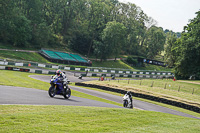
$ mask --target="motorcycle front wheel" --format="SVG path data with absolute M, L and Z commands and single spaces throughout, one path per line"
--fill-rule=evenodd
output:
M 55 91 L 55 87 L 53 86 L 51 86 L 48 91 L 48 93 L 50 97 L 54 97 L 56 93 Z
M 124 100 L 123 105 L 123 107 L 127 107 L 128 103 L 128 101 L 126 100 Z
M 72 89 L 68 88 L 65 90 L 64 97 L 66 99 L 68 99 L 71 95 L 71 90 Z

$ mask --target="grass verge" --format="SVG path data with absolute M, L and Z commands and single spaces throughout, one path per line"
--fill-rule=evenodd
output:
M 51 63 L 48 61 L 40 55 L 38 53 L 32 52 L 29 53 L 27 52 L 11 51 L 0 50 L 0 58 L 9 58 L 13 59 L 24 60 L 36 62 L 45 63 Z
M 112 60 L 110 61 L 101 61 L 103 62 L 99 61 L 92 61 L 92 66 L 95 67 L 100 67 L 115 68 L 130 69 L 135 69 L 130 66 L 126 64 L 120 60 L 115 60 L 117 61 Z
M 191 104 L 191 105 L 200 106 L 200 92 L 199 94 L 200 89 L 200 85 L 196 84 L 181 82 L 175 81 L 177 82 L 175 82 L 171 80 L 147 79 L 149 80 L 118 80 L 109 80 L 101 82 L 102 81 L 89 81 L 84 83 L 90 84 L 94 84 L 99 85 L 116 88 L 125 90 L 129 90 L 135 92 L 151 95 L 168 99 L 172 100 L 179 101 Z M 193 95 L 191 88 L 196 88 Z M 178 91 L 180 85 L 182 86 L 181 89 L 181 91 Z M 153 87 L 151 87 L 152 85 L 153 83 Z M 184 85 L 184 89 L 183 87 Z
M 165 107 L 175 110 L 188 114 L 195 116 L 200 118 L 200 114 L 192 111 L 181 108 L 166 104 L 158 102 L 145 99 L 136 97 L 133 97 L 134 99 L 150 103 Z M 114 92 L 108 91 L 95 88 L 87 87 L 85 87 L 81 86 L 81 88 L 89 89 L 102 92 L 111 94 L 113 95 L 122 96 L 125 94 L 121 94 Z M 77 86 L 73 83 L 70 85 L 75 86 Z
M 200 130 L 199 124 L 200 120 L 163 113 L 147 111 L 123 109 L 104 108 L 92 107 L 84 107 L 62 106 L 44 106 L 10 105 L 0 105 L 0 132 L 4 133 L 11 132 L 74 132 L 115 132 L 177 132 L 181 132 L 185 133 L 192 132 L 199 132 Z M 31 73 L 19 72 L 12 71 L 0 70 L 1 85 L 8 85 L 48 90 L 49 84 L 41 81 L 32 79 L 27 75 L 32 75 Z M 90 99 L 91 96 L 76 92 L 72 91 L 72 95 L 81 96 Z M 97 98 L 93 97 L 94 101 Z M 104 99 L 98 99 L 101 101 Z
M 178 116 L 163 113 L 147 111 L 123 109 L 104 108 L 92 107 L 84 107 L 62 106 L 31 106 L 13 105 L 9 105 L 5 106 L 0 104 L 1 111 L 0 109 L 0 131 L 5 133 L 10 132 L 65 132 L 76 132 L 80 133 L 96 132 L 156 132 L 163 133 L 167 132 L 174 133 L 172 132 L 190 133 L 199 132 L 200 130 L 199 124 L 200 120 Z

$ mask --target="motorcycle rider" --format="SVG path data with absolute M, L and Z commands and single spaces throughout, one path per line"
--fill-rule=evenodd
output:
M 129 96 L 131 103 L 132 106 L 132 96 L 131 91 L 127 91 L 127 93 L 125 93 Z
M 62 77 L 62 80 L 64 88 L 66 88 L 67 84 L 67 78 L 65 74 L 59 69 L 56 71 L 56 75 L 60 77 L 61 79 Z

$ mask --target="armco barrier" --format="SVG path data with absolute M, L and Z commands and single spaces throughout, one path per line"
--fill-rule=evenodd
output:
M 189 110 L 199 113 L 200 113 L 200 108 L 196 106 L 190 105 L 185 103 L 174 101 L 168 99 L 157 97 L 150 95 L 139 93 L 132 92 L 132 95 L 135 97 L 143 98 L 146 99 L 159 102 L 175 106 L 183 108 Z M 79 83 L 75 83 L 75 85 L 89 87 L 96 88 L 109 91 L 113 92 L 122 93 L 120 94 L 124 94 L 127 92 L 124 90 L 122 90 L 114 88 L 108 87 L 97 85 L 91 84 Z
M 98 73 L 102 73 L 119 74 L 121 78 L 123 74 L 124 75 L 153 75 L 158 76 L 156 75 L 160 76 L 161 75 L 166 76 L 170 76 L 174 75 L 170 72 L 166 72 L 150 71 L 140 71 L 124 70 L 116 70 L 113 68 L 94 68 L 90 67 L 86 68 L 72 67 L 68 67 L 60 65 L 59 66 L 51 64 L 45 64 L 33 62 L 24 62 L 16 61 L 18 62 L 10 61 L 0 61 L 0 65 L 6 65 L 19 66 L 23 66 L 21 67 L 26 66 L 26 67 L 29 66 L 34 66 L 44 68 L 48 68 L 59 69 L 77 71 L 85 71 Z
M 130 75 L 124 74 L 126 75 L 118 74 L 108 74 L 102 73 L 104 74 L 100 73 L 89 73 L 86 75 L 87 74 L 75 73 L 74 76 L 91 76 L 98 77 L 102 76 L 109 77 L 113 76 L 118 77 L 138 78 L 155 78 L 153 79 L 162 78 L 170 78 L 170 76 L 165 76 L 159 75 L 161 76 L 156 75 L 158 76 L 152 75 L 134 75 L 128 74 Z M 4 66 L 0 66 L 0 69 L 5 70 L 12 70 L 17 71 L 28 72 L 32 73 L 45 74 L 55 74 L 55 70 L 50 71 L 48 70 L 39 70 L 24 68 L 10 67 Z

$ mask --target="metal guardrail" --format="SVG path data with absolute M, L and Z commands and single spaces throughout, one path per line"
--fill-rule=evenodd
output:
M 71 71 L 69 70 L 76 71 L 83 71 L 99 73 L 99 72 L 104 73 L 118 74 L 123 75 L 131 74 L 133 75 L 137 74 L 154 75 L 162 75 L 169 76 L 169 75 L 173 76 L 173 73 L 169 72 L 161 71 L 134 71 L 130 69 L 115 69 L 111 68 L 95 67 L 85 67 L 87 68 L 79 67 L 71 67 L 62 65 L 58 65 L 42 63 L 28 61 L 18 60 L 11 61 L 6 59 L 0 59 L 0 65 L 6 65 L 19 66 L 23 67 L 21 66 L 31 67 L 31 66 L 43 68 L 61 69 Z

